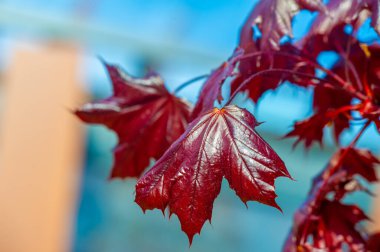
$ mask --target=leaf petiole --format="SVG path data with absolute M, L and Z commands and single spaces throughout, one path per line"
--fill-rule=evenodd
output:
M 198 82 L 198 81 L 203 79 L 209 77 L 209 74 L 203 74 L 205 75 L 201 75 L 193 78 L 179 85 L 173 92 L 175 94 L 176 94 L 182 90 L 184 88 L 196 82 Z

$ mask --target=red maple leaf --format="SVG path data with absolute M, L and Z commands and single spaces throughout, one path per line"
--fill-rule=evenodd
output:
M 380 160 L 375 156 L 368 150 L 351 148 L 346 149 L 342 149 L 337 155 L 334 159 L 339 159 L 339 155 L 341 155 L 345 152 L 347 152 L 344 157 L 341 165 L 341 169 L 347 170 L 349 176 L 359 175 L 364 178 L 369 182 L 374 182 L 378 181 L 376 173 L 376 165 L 380 164 Z
M 160 76 L 156 74 L 149 74 L 143 78 L 133 78 L 115 66 L 105 64 L 111 79 L 113 87 L 113 95 L 109 98 L 92 103 L 85 104 L 83 107 L 75 111 L 75 114 L 82 120 L 87 123 L 103 124 L 116 133 L 119 139 L 118 144 L 114 150 L 114 164 L 112 169 L 111 178 L 120 177 L 120 178 L 133 177 L 138 177 L 149 164 L 151 158 L 158 159 L 165 151 L 184 131 L 190 116 L 190 108 L 188 104 L 167 91 Z
M 334 193 L 334 197 L 336 200 L 340 200 L 348 193 L 356 191 L 363 191 L 372 195 L 370 191 L 357 180 L 356 176 L 360 176 L 372 183 L 378 181 L 376 173 L 376 167 L 380 164 L 380 160 L 372 154 L 369 150 L 352 148 L 341 148 L 337 153 L 333 155 L 325 169 L 317 176 L 313 180 L 313 191 L 320 191 L 316 199 L 318 201 L 321 197 L 323 198 L 329 193 Z M 331 174 L 331 169 L 335 172 Z
M 255 7 L 242 28 L 240 46 L 245 47 L 246 38 L 250 36 L 253 25 L 257 25 L 261 32 L 261 39 L 260 48 L 265 51 L 268 50 L 276 50 L 280 49 L 279 42 L 282 37 L 286 35 L 292 37 L 292 30 L 291 25 L 293 16 L 301 9 L 306 9 L 314 11 L 318 10 L 324 12 L 326 7 L 318 0 L 261 0 Z
M 332 108 L 333 109 L 337 109 L 344 106 L 350 105 L 353 98 L 352 95 L 345 90 L 341 88 L 336 88 L 332 86 L 331 87 L 327 87 L 322 85 L 318 85 L 314 88 L 313 101 L 313 107 L 315 111 L 320 112 L 325 112 Z
M 299 227 L 299 231 L 294 240 L 295 244 L 288 243 L 284 251 L 288 252 L 297 251 L 294 247 L 301 247 L 306 251 L 324 250 L 328 249 L 328 251 L 342 251 L 344 244 L 348 245 L 350 251 L 360 252 L 365 251 L 366 245 L 366 240 L 362 233 L 357 230 L 356 225 L 360 222 L 368 219 L 368 218 L 361 209 L 354 205 L 345 205 L 337 201 L 324 200 L 316 213 L 308 214 L 304 216 L 298 215 L 296 221 L 302 221 L 302 223 Z M 310 236 L 311 240 L 307 238 Z
M 170 214 L 175 213 L 179 218 L 183 231 L 188 235 L 190 244 L 195 233 L 199 233 L 205 221 L 211 220 L 213 203 L 220 191 L 222 179 L 224 176 L 243 202 L 254 200 L 280 209 L 275 201 L 274 180 L 280 176 L 290 177 L 283 162 L 274 151 L 256 132 L 255 128 L 258 124 L 253 116 L 247 110 L 231 105 L 220 109 L 216 108 L 203 114 L 192 122 L 184 133 L 168 150 L 146 174 L 140 178 L 136 186 L 136 201 L 143 210 L 157 208 L 163 210 L 169 206 Z
M 346 106 L 350 106 L 353 96 L 345 90 L 341 88 L 337 88 L 333 86 L 329 87 L 318 85 L 314 88 L 313 101 L 313 107 L 315 112 L 318 113 L 325 114 L 332 110 L 338 110 Z M 343 131 L 350 127 L 349 122 L 351 118 L 350 109 L 334 116 L 333 121 L 334 137 L 336 142 L 339 142 L 339 137 Z
M 323 113 L 318 113 L 302 121 L 294 123 L 294 129 L 284 137 L 296 137 L 298 138 L 294 144 L 294 146 L 303 141 L 306 148 L 310 148 L 313 142 L 319 142 L 320 145 L 322 145 L 323 131 L 324 127 L 328 124 L 329 120 Z
M 334 137 L 337 143 L 339 141 L 339 137 L 343 130 L 349 127 L 349 122 L 351 118 L 350 111 L 355 110 L 356 106 L 354 105 L 350 105 L 339 107 L 334 110 L 334 103 L 339 104 L 345 102 L 352 101 L 350 96 L 345 97 L 346 92 L 335 92 L 335 89 L 327 89 L 323 88 L 317 90 L 315 97 L 324 97 L 325 93 L 327 98 L 323 101 L 315 100 L 314 103 L 316 110 L 315 114 L 308 118 L 302 121 L 296 122 L 292 131 L 288 133 L 285 137 L 296 137 L 298 138 L 294 144 L 295 147 L 299 142 L 304 141 L 305 147 L 308 149 L 315 142 L 319 142 L 322 146 L 323 136 L 323 129 L 327 126 L 333 126 L 334 132 Z M 343 96 L 335 98 L 335 101 L 329 99 L 335 94 L 340 94 Z
M 327 9 L 326 13 L 321 11 L 313 23 L 313 25 L 310 29 L 309 35 L 321 35 L 327 38 L 333 30 L 337 27 L 347 24 L 353 25 L 356 29 L 371 15 L 372 20 L 372 25 L 378 33 L 380 32 L 379 19 L 379 0 L 330 0 L 326 7 Z
M 256 103 L 266 91 L 276 89 L 281 84 L 286 81 L 305 87 L 309 85 L 312 80 L 310 77 L 301 77 L 291 73 L 292 72 L 299 72 L 312 75 L 314 74 L 314 68 L 309 65 L 305 61 L 298 58 L 290 58 L 289 55 L 305 56 L 300 50 L 288 43 L 281 45 L 278 52 L 268 53 L 263 52 L 258 49 L 259 45 L 256 41 L 251 41 L 244 50 L 244 55 L 240 61 L 238 68 L 238 73 L 231 83 L 231 93 L 233 93 L 250 77 L 254 74 L 271 69 L 284 70 L 261 75 L 258 76 L 249 81 L 240 91 L 248 91 L 249 97 Z
M 228 77 L 232 76 L 236 65 L 243 54 L 244 51 L 241 49 L 237 49 L 227 62 L 225 62 L 215 70 L 211 74 L 203 85 L 197 102 L 192 113 L 192 118 L 195 118 L 202 113 L 213 108 L 216 100 L 220 103 L 223 99 L 221 92 L 221 88 L 223 83 Z

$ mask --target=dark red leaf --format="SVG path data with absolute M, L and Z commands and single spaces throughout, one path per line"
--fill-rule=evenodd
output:
M 335 200 L 339 200 L 343 199 L 346 195 L 354 192 L 361 191 L 366 193 L 371 196 L 375 195 L 364 185 L 357 179 L 353 177 L 349 178 L 350 177 L 344 177 L 346 173 L 340 173 L 342 174 L 337 173 L 337 176 L 340 176 L 340 182 L 335 184 L 335 187 L 331 189 L 335 192 L 334 198 Z
M 351 46 L 348 59 L 351 63 L 357 75 L 357 79 L 350 69 L 347 75 L 347 60 L 343 58 L 333 67 L 332 71 L 339 75 L 354 87 L 354 89 L 368 97 L 367 99 L 362 101 L 360 105 L 361 107 L 357 109 L 360 113 L 362 117 L 370 120 L 376 123 L 379 121 L 380 111 L 380 46 L 376 44 L 369 46 L 363 44 L 355 43 Z M 325 106 L 331 105 L 335 107 L 342 106 L 349 104 L 351 100 L 348 93 L 344 94 L 345 90 L 339 89 L 342 91 L 335 92 L 335 100 L 334 104 L 330 103 Z M 323 99 L 316 97 L 319 102 L 324 103 Z M 330 100 L 328 97 L 326 101 Z
M 318 113 L 301 122 L 296 122 L 292 131 L 288 133 L 285 137 L 296 137 L 298 138 L 294 144 L 295 147 L 299 142 L 304 141 L 305 147 L 309 149 L 314 142 L 319 142 L 322 146 L 323 130 L 324 128 L 329 121 L 329 119 L 324 115 L 326 114 Z
M 281 69 L 300 72 L 307 74 L 314 75 L 314 68 L 304 61 L 299 59 L 291 58 L 286 55 L 274 53 L 263 54 L 258 56 L 247 57 L 241 60 L 238 67 L 239 71 L 238 74 L 231 84 L 231 93 L 234 93 L 238 89 L 240 85 L 252 75 L 268 69 Z M 276 89 L 279 85 L 285 81 L 288 81 L 303 87 L 307 86 L 312 82 L 312 78 L 307 78 L 294 75 L 284 71 L 282 72 L 279 71 L 264 75 L 260 75 L 253 79 L 242 88 L 241 91 L 248 91 L 249 97 L 256 103 L 266 91 Z M 285 44 L 280 46 L 280 52 L 292 55 L 304 56 L 300 50 L 290 44 Z M 261 52 L 257 48 L 256 42 L 251 42 L 250 46 L 247 47 L 245 51 L 245 55 Z
M 368 9 L 372 10 L 371 11 L 371 23 L 372 27 L 376 30 L 379 35 L 380 33 L 380 2 L 377 0 L 367 0 L 368 4 Z
M 245 47 L 246 38 L 251 34 L 250 28 L 255 25 L 260 29 L 262 36 L 260 46 L 261 50 L 278 50 L 280 47 L 279 42 L 282 37 L 286 35 L 292 37 L 292 30 L 291 26 L 292 18 L 300 9 L 308 9 L 314 11 L 316 10 L 325 12 L 325 7 L 320 0 L 261 0 L 255 7 L 246 21 L 242 30 L 240 46 Z
M 302 52 L 316 59 L 321 52 L 326 51 L 333 51 L 338 52 L 337 46 L 346 49 L 349 43 L 353 44 L 353 42 L 355 39 L 344 31 L 344 25 L 334 27 L 329 34 L 319 34 L 317 30 L 319 29 L 315 27 L 316 31 L 310 29 L 309 33 L 299 41 L 297 43 L 296 41 L 297 47 L 302 48 Z M 312 27 L 316 26 L 318 25 L 314 23 Z
M 357 230 L 356 225 L 360 222 L 368 219 L 368 218 L 361 209 L 353 205 L 345 205 L 337 201 L 324 200 L 316 213 L 297 213 L 295 222 L 299 224 L 295 234 L 292 238 L 287 241 L 284 251 L 288 252 L 299 251 L 343 251 L 344 244 L 348 245 L 349 251 L 358 252 L 364 252 L 366 247 L 366 240 L 362 233 Z
M 376 124 L 377 129 L 380 134 L 380 120 L 379 120 L 375 122 Z
M 344 151 L 348 151 L 345 156 L 341 165 L 342 169 L 346 170 L 350 176 L 359 175 L 366 179 L 369 182 L 374 182 L 378 181 L 376 173 L 376 166 L 380 164 L 380 160 L 376 157 L 368 150 L 350 148 L 348 149 L 342 149 L 336 158 L 337 160 L 340 154 L 341 156 Z
M 340 134 L 347 128 L 349 128 L 349 122 L 351 118 L 350 111 L 354 110 L 354 106 L 349 106 L 345 108 L 341 107 L 336 109 L 334 109 L 333 101 L 329 101 L 329 96 L 335 93 L 328 94 L 328 89 L 320 89 L 320 91 L 317 90 L 316 97 L 323 98 L 322 94 L 327 94 L 325 101 L 322 102 L 318 100 L 314 102 L 315 107 L 317 107 L 317 110 L 314 115 L 300 122 L 296 122 L 292 131 L 288 133 L 285 137 L 296 137 L 298 138 L 294 145 L 295 147 L 300 141 L 305 141 L 305 147 L 308 148 L 314 143 L 312 142 L 319 142 L 322 146 L 323 136 L 323 131 L 324 127 L 328 126 L 332 126 L 334 130 L 334 139 L 338 142 Z M 335 103 L 341 103 L 345 98 L 343 97 L 337 97 Z M 331 104 L 330 108 L 327 107 Z M 352 98 L 348 99 L 351 100 Z
M 378 0 L 331 0 L 327 5 L 327 12 L 320 12 L 318 16 L 314 22 L 310 30 L 309 34 L 316 35 L 321 35 L 328 39 L 331 32 L 337 27 L 347 24 L 353 25 L 356 29 L 369 17 L 372 11 L 372 24 L 377 31 L 380 32 L 379 19 L 379 11 L 378 7 L 379 3 Z
M 321 51 L 333 50 L 338 52 L 343 49 L 344 51 L 353 45 L 358 44 L 355 37 L 348 34 L 344 31 L 344 27 L 348 24 L 353 26 L 356 31 L 366 19 L 371 16 L 372 21 L 371 24 L 379 34 L 380 32 L 380 25 L 379 4 L 379 0 L 331 0 L 327 5 L 327 12 L 321 12 L 314 21 L 307 35 L 299 42 L 297 44 L 310 54 L 316 57 Z
M 338 109 L 350 105 L 353 98 L 352 95 L 345 90 L 341 88 L 328 87 L 320 85 L 317 85 L 314 90 L 313 105 L 314 109 L 316 113 L 326 113 L 331 110 Z M 334 137 L 337 142 L 339 142 L 339 137 L 343 131 L 350 127 L 349 122 L 351 118 L 350 111 L 346 111 L 346 112 L 338 114 L 334 117 L 333 121 Z
M 367 248 L 369 252 L 376 252 L 380 251 L 380 233 L 378 232 L 379 233 L 375 233 L 370 236 L 367 243 L 368 243 L 368 247 Z
M 216 100 L 220 103 L 223 99 L 221 92 L 221 88 L 223 83 L 228 77 L 232 76 L 235 67 L 238 62 L 244 51 L 241 49 L 237 49 L 227 62 L 225 62 L 215 70 L 211 74 L 204 84 L 202 88 L 197 102 L 192 113 L 192 118 L 195 118 L 202 113 L 213 108 Z
M 211 219 L 213 203 L 219 193 L 223 176 L 228 180 L 230 186 L 243 201 L 254 200 L 274 207 L 279 208 L 275 201 L 274 180 L 280 176 L 290 177 L 283 162 L 274 151 L 256 132 L 255 128 L 258 124 L 253 116 L 247 110 L 231 105 L 220 109 L 216 108 L 202 115 L 191 123 L 184 134 L 180 137 L 145 175 L 139 179 L 136 188 L 136 201 L 144 210 L 157 208 L 163 210 L 169 206 L 170 214 L 175 213 L 179 218 L 183 230 L 188 236 L 191 243 L 194 234 L 199 233 L 205 221 Z
M 348 193 L 356 191 L 364 191 L 371 195 L 373 194 L 357 180 L 355 176 L 360 176 L 364 178 L 369 182 L 374 182 L 378 181 L 376 174 L 376 169 L 380 162 L 370 151 L 361 149 L 349 148 L 342 148 L 335 154 L 333 156 L 324 170 L 317 176 L 313 180 L 313 189 L 310 194 L 310 198 L 315 198 L 316 202 L 324 199 L 328 193 L 333 193 L 336 200 L 340 200 Z M 318 190 L 318 194 L 314 193 Z M 332 174 L 331 171 L 335 171 Z
M 329 110 L 330 109 L 337 109 L 344 106 L 350 105 L 353 98 L 352 95 L 345 90 L 341 88 L 326 87 L 326 86 L 321 85 L 317 85 L 314 90 L 313 103 L 313 107 L 316 112 L 325 112 Z
M 374 44 L 369 46 L 362 44 L 361 45 L 355 46 L 350 50 L 350 54 L 349 59 L 353 64 L 361 80 L 364 85 L 368 85 L 373 97 L 372 96 L 374 105 L 380 106 L 380 44 Z M 349 76 L 351 80 L 354 81 L 353 76 Z M 359 84 L 355 82 L 356 87 Z
M 183 133 L 190 116 L 190 108 L 187 103 L 171 94 L 166 89 L 160 76 L 156 74 L 150 74 L 143 78 L 133 78 L 124 72 L 118 67 L 106 64 L 112 82 L 114 94 L 109 98 L 92 103 L 86 104 L 81 108 L 74 112 L 83 121 L 89 123 L 102 124 L 106 126 L 117 134 L 119 141 L 114 151 L 114 164 L 112 169 L 111 178 L 118 177 L 122 178 L 131 177 L 138 177 L 149 164 L 151 158 L 158 159 L 172 143 L 175 140 Z

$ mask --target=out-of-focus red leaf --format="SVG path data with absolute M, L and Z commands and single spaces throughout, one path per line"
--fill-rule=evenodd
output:
M 375 122 L 378 132 L 380 133 L 380 120 L 379 120 Z
M 314 142 L 319 142 L 322 146 L 323 129 L 329 121 L 327 117 L 323 114 L 319 113 L 314 115 L 303 121 L 296 122 L 292 131 L 288 133 L 285 137 L 296 137 L 298 138 L 294 144 L 295 147 L 299 142 L 304 141 L 305 147 L 309 149 Z
M 329 98 L 328 95 L 324 103 L 319 101 L 315 104 L 319 109 L 312 116 L 302 121 L 296 122 L 294 125 L 294 129 L 288 133 L 285 137 L 296 137 L 298 138 L 294 144 L 295 147 L 299 142 L 304 141 L 305 143 L 305 147 L 308 148 L 314 143 L 312 142 L 319 142 L 322 146 L 323 136 L 323 130 L 325 126 L 332 126 L 334 130 L 334 136 L 337 142 L 338 142 L 340 134 L 347 128 L 349 127 L 349 120 L 351 119 L 350 112 L 351 110 L 355 110 L 353 106 L 349 106 L 343 110 L 341 109 L 342 107 L 336 109 L 332 106 L 327 109 L 329 102 Z M 327 89 L 322 89 L 318 91 L 323 93 L 317 93 L 317 97 L 322 97 L 319 95 L 326 93 Z M 336 99 L 338 103 L 345 99 L 341 97 Z M 325 111 L 324 106 L 326 106 L 326 110 Z
M 380 35 L 380 25 L 379 2 L 378 0 L 330 0 L 326 6 L 327 10 L 326 12 L 320 12 L 314 21 L 307 35 L 299 42 L 296 43 L 311 55 L 316 57 L 321 51 L 333 50 L 338 51 L 337 46 L 344 50 L 357 43 L 356 38 L 347 34 L 344 30 L 345 24 L 353 25 L 354 29 L 358 29 L 365 20 L 369 17 L 371 17 L 371 24 Z
M 317 85 L 314 90 L 313 103 L 313 108 L 318 112 L 325 112 L 332 108 L 333 109 L 337 109 L 341 107 L 346 106 L 351 104 L 352 96 L 352 95 L 343 89 L 342 88 L 338 88 L 328 87 L 321 85 Z
M 252 26 L 257 25 L 261 32 L 261 37 L 260 48 L 265 51 L 270 50 L 279 50 L 280 48 L 279 42 L 282 37 L 286 35 L 292 37 L 292 30 L 291 25 L 293 16 L 301 9 L 308 9 L 314 11 L 320 11 L 325 12 L 325 7 L 320 0 L 261 0 L 255 7 L 246 21 L 243 27 L 240 37 L 241 37 L 240 46 L 245 47 L 247 39 L 251 34 Z
M 372 13 L 372 24 L 377 32 L 380 33 L 379 18 L 379 0 L 331 0 L 327 5 L 327 12 L 320 12 L 313 24 L 310 30 L 309 34 L 314 35 L 322 35 L 327 39 L 332 31 L 337 27 L 347 24 L 353 25 L 356 30 Z
M 380 251 L 380 233 L 378 232 L 379 233 L 375 233 L 370 236 L 367 243 L 369 245 L 367 246 L 368 252 L 376 252 Z
M 240 85 L 252 75 L 268 69 L 284 69 L 285 71 L 283 72 L 274 72 L 269 74 L 257 76 L 244 86 L 240 91 L 248 91 L 249 97 L 256 103 L 266 91 L 276 89 L 279 85 L 285 81 L 288 81 L 303 87 L 307 86 L 313 82 L 311 78 L 302 77 L 286 72 L 286 70 L 295 71 L 307 74 L 314 75 L 314 68 L 304 61 L 299 59 L 291 58 L 286 55 L 274 53 L 263 54 L 259 56 L 247 57 L 241 60 L 238 67 L 239 71 L 238 74 L 231 84 L 231 93 L 234 93 L 240 86 Z M 280 46 L 280 52 L 292 55 L 306 56 L 299 50 L 291 44 L 285 44 Z M 259 52 L 257 43 L 252 41 L 249 46 L 245 50 L 245 55 Z
M 329 34 L 319 34 L 317 31 L 313 32 L 313 29 L 310 29 L 309 33 L 299 41 L 295 43 L 298 48 L 301 48 L 302 52 L 316 59 L 321 52 L 326 51 L 337 51 L 337 46 L 346 49 L 348 45 L 348 43 L 352 44 L 355 39 L 344 31 L 344 24 L 333 28 Z M 315 23 L 312 27 L 317 26 Z
M 380 34 L 380 2 L 377 0 L 367 0 L 368 4 L 368 7 L 371 11 L 371 24 L 374 29 Z
M 342 251 L 343 244 L 347 244 L 350 251 L 366 251 L 367 241 L 366 234 L 358 231 L 356 224 L 363 220 L 368 219 L 364 213 L 359 207 L 341 204 L 341 201 L 346 194 L 356 191 L 363 191 L 372 195 L 370 191 L 357 180 L 357 176 L 361 176 L 369 182 L 373 182 L 377 181 L 375 168 L 380 164 L 380 160 L 375 157 L 370 151 L 350 147 L 340 149 L 331 159 L 327 166 L 319 175 L 314 178 L 312 189 L 309 193 L 308 199 L 296 213 L 294 219 L 294 225 L 283 250 L 287 252 L 294 251 L 316 251 L 316 249 L 331 251 Z
M 357 224 L 364 220 L 368 220 L 368 218 L 361 209 L 354 205 L 345 205 L 337 201 L 324 200 L 321 204 L 317 212 L 313 213 L 303 212 L 299 212 L 295 217 L 295 221 L 297 224 L 297 230 L 294 230 L 293 235 L 287 242 L 284 248 L 284 252 L 305 251 L 344 251 L 344 244 L 348 245 L 349 251 L 358 252 L 364 252 L 366 248 L 366 241 L 364 236 L 356 227 Z
M 348 81 L 357 91 L 367 96 L 367 100 L 362 101 L 361 108 L 358 110 L 363 118 L 365 118 L 376 123 L 380 120 L 380 52 L 380 47 L 377 43 L 369 46 L 355 42 L 350 48 L 348 57 L 347 59 L 343 58 L 333 67 L 332 71 Z M 346 99 L 343 93 L 345 91 L 341 89 L 342 90 L 341 94 L 337 94 L 335 100 L 335 106 L 338 106 L 337 102 L 341 103 L 343 107 L 349 100 L 346 93 Z M 350 61 L 354 70 L 347 69 L 347 60 Z M 353 71 L 357 72 L 357 78 L 355 78 Z M 322 98 L 318 100 L 322 102 Z
M 374 182 L 378 181 L 376 174 L 376 166 L 380 164 L 380 160 L 375 156 L 368 150 L 352 148 L 347 149 L 342 149 L 336 158 L 337 160 L 343 152 L 348 151 L 342 161 L 341 168 L 347 171 L 349 176 L 358 175 L 362 176 L 364 178 L 369 182 Z
M 199 97 L 197 102 L 192 113 L 192 118 L 195 118 L 202 113 L 213 108 L 216 100 L 220 103 L 223 99 L 221 92 L 221 88 L 223 83 L 228 77 L 232 76 L 234 70 L 237 63 L 243 54 L 243 49 L 237 49 L 227 62 L 225 62 L 215 70 L 212 73 L 208 78 L 201 89 Z
M 213 203 L 219 193 L 223 176 L 227 179 L 231 187 L 243 202 L 254 200 L 274 207 L 279 208 L 275 201 L 274 180 L 280 176 L 290 177 L 283 162 L 274 151 L 256 132 L 255 128 L 258 124 L 253 116 L 247 110 L 231 105 L 220 109 L 216 108 L 200 116 L 191 123 L 184 134 L 179 138 L 146 174 L 139 179 L 136 188 L 136 201 L 144 210 L 157 208 L 163 210 L 169 206 L 170 214 L 175 213 L 179 218 L 183 230 L 188 236 L 191 243 L 194 234 L 199 233 L 205 221 L 211 219 Z
M 190 107 L 186 102 L 176 97 L 167 91 L 161 78 L 156 74 L 149 74 L 143 78 L 133 78 L 115 66 L 105 64 L 111 79 L 113 87 L 113 95 L 106 99 L 91 103 L 86 104 L 74 112 L 80 119 L 87 123 L 103 124 L 116 133 L 119 139 L 118 144 L 114 150 L 114 164 L 112 169 L 111 178 L 120 177 L 120 178 L 133 177 L 138 177 L 149 164 L 151 158 L 158 159 L 172 143 L 175 140 L 183 133 L 190 116 Z
M 326 168 L 317 176 L 313 180 L 313 190 L 310 195 L 315 198 L 316 202 L 322 199 L 329 193 L 334 193 L 334 197 L 336 200 L 340 200 L 348 193 L 356 191 L 363 191 L 372 195 L 370 191 L 359 182 L 356 178 L 356 176 L 360 176 L 372 183 L 378 181 L 376 173 L 376 167 L 380 164 L 380 160 L 372 154 L 369 150 L 352 148 L 342 148 L 337 152 L 336 152 L 330 160 Z M 319 191 L 318 195 L 313 195 L 314 191 Z M 335 172 L 331 174 L 332 169 Z
M 321 85 L 317 85 L 314 90 L 313 103 L 313 107 L 316 113 L 326 113 L 330 110 L 334 109 L 338 109 L 342 107 L 350 105 L 353 98 L 352 95 L 345 90 L 341 88 L 328 87 Z M 333 121 L 334 137 L 336 142 L 339 142 L 339 137 L 343 131 L 349 127 L 349 121 L 351 117 L 350 115 L 350 111 L 346 111 L 345 113 L 339 114 L 335 117 Z
M 348 59 L 352 64 L 355 70 L 358 74 L 360 81 L 364 84 L 368 84 L 373 91 L 375 88 L 380 86 L 379 82 L 380 80 L 380 47 L 377 43 L 369 46 L 362 44 L 354 40 L 350 45 Z M 343 56 L 332 69 L 332 70 L 339 75 L 344 79 L 346 79 L 360 91 L 364 91 L 364 87 L 360 87 L 351 71 L 348 71 L 349 75 L 346 74 L 345 69 L 347 61 Z

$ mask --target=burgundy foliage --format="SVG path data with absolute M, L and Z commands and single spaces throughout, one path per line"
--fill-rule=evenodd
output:
M 325 7 L 320 0 L 266 0 L 264 1 L 260 1 L 255 7 L 248 18 L 243 29 L 250 30 L 250 26 L 257 25 L 261 32 L 262 36 L 260 43 L 262 50 L 276 50 L 280 48 L 279 43 L 280 39 L 285 35 L 292 36 L 292 30 L 291 25 L 292 17 L 301 9 L 325 11 Z M 247 34 L 243 32 L 240 37 L 244 39 Z
M 220 104 L 223 99 L 221 93 L 221 89 L 222 85 L 227 78 L 233 75 L 233 70 L 234 72 L 235 67 L 243 53 L 243 49 L 237 49 L 232 56 L 228 61 L 223 63 L 220 67 L 213 71 L 207 80 L 204 84 L 202 88 L 197 102 L 192 113 L 192 117 L 193 119 L 202 113 L 213 108 L 216 99 Z
M 253 116 L 247 110 L 231 105 L 220 109 L 216 108 L 203 114 L 191 123 L 184 134 L 175 142 L 155 165 L 138 182 L 136 188 L 136 201 L 144 210 L 156 208 L 163 210 L 168 206 L 170 214 L 174 213 L 178 216 L 182 226 L 182 230 L 186 232 L 191 243 L 194 234 L 199 233 L 205 221 L 211 219 L 213 202 L 219 193 L 223 176 L 227 179 L 231 187 L 243 202 L 254 200 L 280 209 L 275 201 L 274 180 L 280 176 L 290 177 L 283 162 L 274 151 L 256 132 L 255 128 L 258 124 Z
M 160 76 L 154 73 L 149 74 L 143 78 L 133 78 L 115 66 L 105 64 L 111 79 L 114 93 L 111 97 L 97 102 L 86 104 L 81 108 L 75 111 L 76 115 L 85 122 L 90 123 L 102 124 L 106 126 L 117 134 L 119 140 L 117 145 L 114 150 L 114 164 L 112 169 L 111 178 L 120 177 L 120 178 L 133 177 L 139 177 L 148 165 L 151 158 L 158 159 L 174 141 L 184 132 L 190 117 L 190 106 L 184 101 L 176 97 L 167 91 Z
M 151 209 L 169 210 L 169 214 L 176 214 L 191 244 L 194 235 L 200 232 L 205 222 L 211 219 L 214 201 L 218 195 L 223 177 L 244 203 L 252 200 L 280 209 L 276 202 L 275 179 L 281 176 L 290 177 L 284 163 L 276 153 L 254 130 L 259 124 L 250 112 L 233 105 L 234 97 L 240 92 L 247 92 L 254 102 L 259 102 L 265 92 L 274 89 L 287 82 L 313 91 L 312 115 L 295 123 L 293 128 L 285 137 L 296 137 L 295 144 L 303 142 L 307 150 L 315 143 L 323 144 L 327 127 L 331 127 L 337 150 L 323 170 L 314 179 L 307 198 L 294 216 L 294 222 L 282 251 L 288 252 L 309 251 L 380 251 L 379 234 L 369 234 L 362 224 L 369 219 L 359 206 L 344 203 L 344 199 L 353 192 L 362 191 L 374 196 L 368 189 L 368 184 L 378 182 L 376 171 L 380 161 L 371 151 L 357 148 L 356 144 L 367 128 L 373 125 L 380 131 L 380 45 L 367 43 L 358 40 L 356 31 L 367 18 L 371 18 L 371 26 L 380 33 L 379 0 L 331 0 L 325 5 L 319 0 L 262 0 L 255 7 L 242 27 L 239 44 L 230 58 L 213 71 L 203 85 L 194 109 L 165 88 L 163 81 L 157 74 L 151 73 L 143 78 L 132 78 L 117 67 L 106 64 L 115 91 L 110 98 L 84 105 L 75 114 L 85 122 L 103 124 L 118 135 L 119 142 L 114 151 L 115 159 L 111 177 L 138 177 L 135 202 L 144 210 Z M 318 12 L 307 34 L 299 41 L 295 42 L 290 39 L 285 43 L 279 43 L 284 36 L 292 37 L 292 19 L 301 8 Z M 323 68 L 316 58 L 324 51 L 334 51 L 340 58 L 330 69 Z M 353 124 L 360 125 L 361 129 L 348 146 L 341 146 L 340 137 Z M 221 96 L 221 88 L 231 79 L 231 94 L 228 100 Z M 141 175 L 152 159 L 156 159 L 156 163 L 145 174 Z M 223 107 L 215 108 L 214 103 L 226 101 Z M 345 30 L 347 25 L 353 26 L 352 33 Z M 261 35 L 254 34 L 253 29 L 258 29 Z

